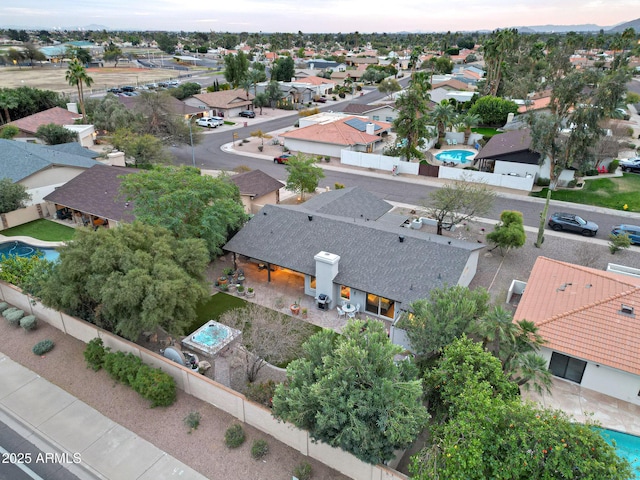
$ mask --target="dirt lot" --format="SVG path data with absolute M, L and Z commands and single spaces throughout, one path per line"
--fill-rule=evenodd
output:
M 24 67 L 20 68 L 14 67 L 0 68 L 0 85 L 6 88 L 16 88 L 22 86 L 28 86 L 34 88 L 50 90 L 71 94 L 76 93 L 76 88 L 70 86 L 65 79 L 66 67 L 62 66 L 48 65 L 49 66 Z M 109 88 L 125 85 L 136 85 L 166 80 L 178 77 L 179 73 L 186 73 L 170 69 L 158 69 L 135 68 L 127 67 L 117 67 L 91 68 L 86 71 L 93 80 L 92 88 L 86 89 L 86 95 L 103 91 Z

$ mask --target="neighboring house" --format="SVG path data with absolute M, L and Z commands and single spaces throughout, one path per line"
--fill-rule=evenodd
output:
M 471 101 L 476 92 L 465 90 L 452 90 L 448 88 L 435 88 L 430 91 L 430 100 L 435 103 L 438 104 L 445 100 L 455 100 L 460 103 L 465 103 Z
M 526 128 L 494 135 L 474 158 L 474 165 L 479 167 L 481 171 L 486 171 L 498 174 L 525 177 L 533 176 L 535 181 L 539 178 L 550 178 L 550 164 L 547 158 L 540 165 L 540 154 L 530 149 L 531 143 L 530 129 Z M 574 179 L 574 170 L 563 169 L 558 178 L 558 185 L 565 185 Z
M 86 170 L 100 163 L 95 160 L 98 154 L 82 147 L 76 142 L 65 144 L 50 146 L 18 141 L 0 139 L 0 178 L 10 178 L 13 182 L 23 185 L 31 196 L 28 205 L 37 205 L 43 202 L 43 197 L 76 177 Z
M 337 84 L 343 84 L 345 80 L 348 76 L 352 81 L 356 82 L 360 81 L 361 76 L 363 75 L 365 70 L 355 70 L 337 71 L 333 71 L 330 78 Z
M 311 59 L 305 61 L 309 69 L 314 70 L 326 71 L 327 70 L 338 71 L 342 71 L 346 70 L 346 65 L 343 63 L 339 63 L 334 61 L 330 61 L 319 59 Z
M 398 112 L 393 105 L 385 104 L 370 105 L 353 103 L 349 103 L 341 109 L 342 113 L 350 114 L 368 118 L 371 121 L 383 121 L 391 124 L 398 116 Z
M 391 131 L 391 124 L 384 122 L 376 122 L 354 116 L 348 116 L 331 121 L 314 124 L 296 129 L 280 134 L 279 137 L 284 139 L 284 146 L 292 151 L 325 156 L 340 157 L 341 150 L 351 150 L 372 153 L 383 144 L 383 138 Z
M 19 133 L 15 138 L 16 140 L 37 143 L 41 142 L 36 136 L 36 132 L 40 126 L 51 124 L 55 124 L 66 128 L 77 133 L 80 145 L 84 147 L 89 147 L 94 145 L 94 129 L 93 125 L 74 125 L 76 120 L 82 119 L 82 115 L 78 113 L 58 107 L 54 107 L 47 110 L 8 123 L 15 126 L 19 129 Z
M 203 114 L 199 116 L 207 116 L 205 110 L 190 105 L 170 95 L 166 95 L 166 113 L 170 115 L 183 117 L 187 120 L 192 115 Z M 140 98 L 139 96 L 130 97 L 126 96 L 118 96 L 118 100 L 128 109 L 133 110 L 142 110 L 139 106 Z M 151 95 L 155 95 L 152 92 Z
M 599 270 L 545 258 L 540 256 L 532 269 L 513 320 L 528 320 L 534 322 L 546 343 L 539 352 L 546 360 L 553 375 L 589 389 L 635 404 L 640 405 L 640 310 L 640 272 L 636 270 L 630 275 Z
M 332 92 L 336 85 L 334 81 L 320 77 L 316 76 L 302 76 L 304 77 L 297 78 L 296 82 L 292 82 L 293 85 L 303 85 L 310 89 L 314 90 L 314 96 L 328 95 Z
M 415 300 L 427 298 L 432 289 L 452 285 L 468 286 L 476 273 L 479 254 L 483 244 L 466 242 L 404 227 L 409 218 L 390 212 L 393 206 L 357 186 L 320 194 L 299 206 L 267 205 L 246 224 L 223 248 L 227 251 L 266 264 L 269 282 L 272 265 L 293 271 L 291 278 L 297 278 L 306 295 L 317 298 L 320 294 L 329 295 L 328 308 L 334 308 L 344 300 L 361 305 L 361 309 L 366 315 L 392 321 Z
M 514 100 L 519 105 L 518 110 L 518 114 L 523 114 L 529 112 L 536 111 L 537 113 L 548 110 L 551 102 L 551 90 L 545 90 L 547 91 L 538 92 L 533 95 L 529 98 L 525 100 Z
M 363 56 L 348 56 L 344 59 L 346 64 L 352 66 L 358 66 L 363 65 L 367 66 L 372 65 L 377 65 L 379 62 L 378 58 L 374 56 L 369 57 Z
M 44 200 L 50 203 L 59 218 L 69 218 L 78 225 L 84 225 L 112 227 L 124 222 L 128 223 L 134 221 L 133 208 L 133 203 L 127 201 L 121 196 L 119 191 L 122 180 L 121 176 L 137 172 L 137 169 L 100 165 L 95 165 L 46 196 Z
M 260 170 L 254 170 L 229 177 L 231 182 L 238 186 L 245 212 L 249 214 L 255 214 L 263 207 L 268 204 L 280 204 L 279 190 L 285 185 L 283 183 Z
M 219 116 L 228 118 L 233 116 L 237 116 L 241 111 L 252 109 L 253 94 L 241 89 L 227 90 L 198 94 L 185 100 L 186 104 L 207 113 L 207 116 Z

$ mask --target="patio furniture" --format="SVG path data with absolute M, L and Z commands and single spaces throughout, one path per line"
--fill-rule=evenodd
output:
M 345 317 L 346 317 L 346 313 L 338 306 L 339 307 L 336 307 L 338 314 L 338 318 Z
M 344 306 L 343 306 L 342 310 L 346 313 L 347 317 L 351 319 L 355 318 L 358 311 L 357 306 L 352 304 L 348 304 Z
M 457 145 L 457 141 L 456 139 L 452 139 L 452 141 L 451 139 L 452 145 Z
M 446 139 L 447 145 L 452 145 L 452 140 L 450 139 Z

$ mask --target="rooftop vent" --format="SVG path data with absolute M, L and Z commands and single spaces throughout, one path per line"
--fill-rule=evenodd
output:
M 621 304 L 620 313 L 628 315 L 634 315 L 634 308 L 635 307 L 624 304 Z
M 556 291 L 565 291 L 565 290 L 567 287 L 572 285 L 572 283 L 563 283 L 561 286 L 556 289 Z
M 308 215 L 308 220 L 311 221 L 313 220 L 313 216 L 312 215 Z

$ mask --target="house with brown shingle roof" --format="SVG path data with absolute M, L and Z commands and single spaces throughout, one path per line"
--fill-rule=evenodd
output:
M 219 116 L 227 118 L 238 115 L 242 110 L 251 110 L 254 97 L 253 93 L 248 93 L 242 89 L 235 89 L 233 90 L 224 90 L 216 92 L 211 92 L 199 94 L 185 100 L 186 105 L 200 109 L 208 114 L 207 116 Z
M 76 120 L 82 119 L 82 115 L 60 107 L 54 107 L 8 123 L 15 126 L 19 129 L 19 133 L 15 138 L 16 140 L 40 143 L 36 136 L 36 132 L 40 126 L 51 124 L 66 127 L 78 134 L 78 142 L 84 147 L 89 147 L 94 145 L 94 129 L 93 125 L 75 125 Z
M 366 117 L 348 116 L 336 116 L 325 121 L 311 124 L 307 126 L 292 130 L 279 135 L 284 141 L 284 146 L 292 151 L 315 155 L 329 156 L 339 158 L 342 150 L 350 150 L 371 153 L 383 145 L 383 137 L 389 134 L 392 125 L 386 122 L 370 121 Z M 304 120 L 310 121 L 312 117 L 308 117 Z
M 514 316 L 514 321 L 526 319 L 534 323 L 546 342 L 540 351 L 553 375 L 586 388 L 635 404 L 640 406 L 640 271 L 633 276 L 580 266 L 539 256 L 530 275 Z
M 255 214 L 263 207 L 267 204 L 280 204 L 279 190 L 285 185 L 283 183 L 260 170 L 254 170 L 231 176 L 230 181 L 236 185 L 239 189 L 242 202 L 246 213 L 251 214 Z

